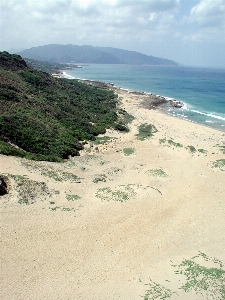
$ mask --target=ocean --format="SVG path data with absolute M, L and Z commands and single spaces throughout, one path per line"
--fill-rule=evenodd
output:
M 168 109 L 168 113 L 174 116 L 194 122 L 209 126 L 220 130 L 225 131 L 225 69 L 216 69 L 178 66 L 180 67 L 155 66 L 139 65 L 112 65 L 92 64 L 90 65 L 84 65 L 80 68 L 72 70 L 67 70 L 66 74 L 75 78 L 101 81 L 115 84 L 116 87 L 120 87 L 132 91 L 137 91 L 151 93 L 156 95 L 160 95 L 180 101 L 184 103 L 183 107 L 179 109 Z

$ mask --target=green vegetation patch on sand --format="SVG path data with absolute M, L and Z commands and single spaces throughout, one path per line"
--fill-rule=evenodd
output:
M 181 143 L 177 142 L 174 141 L 173 138 L 171 138 L 167 140 L 166 138 L 161 138 L 163 139 L 159 139 L 159 143 L 162 145 L 168 146 L 172 146 L 180 148 L 184 147 L 183 146 Z
M 63 206 L 56 206 L 54 207 L 49 207 L 50 210 L 54 211 L 58 210 L 57 211 L 59 210 L 60 211 L 75 212 L 79 209 L 65 207 Z
M 194 146 L 190 145 L 185 148 L 188 149 L 190 153 L 194 154 L 195 153 L 197 152 L 196 148 Z
M 59 171 L 60 170 L 51 170 L 45 169 L 41 171 L 41 174 L 48 177 L 53 179 L 53 180 L 62 182 L 65 181 L 76 182 L 80 182 L 81 178 L 72 173 Z
M 127 184 L 129 185 L 121 185 L 117 188 L 113 190 L 109 187 L 106 187 L 98 190 L 95 195 L 96 197 L 102 199 L 100 200 L 112 201 L 110 200 L 115 201 L 124 202 L 137 195 L 133 187 L 135 186 L 131 185 Z
M 133 148 L 125 148 L 123 149 L 123 153 L 125 156 L 129 156 L 134 154 L 135 153 L 135 149 Z
M 126 110 L 120 108 L 119 110 L 118 108 L 119 119 L 122 122 L 127 125 L 128 124 L 130 123 L 135 119 L 134 116 L 131 115 L 126 112 Z
M 147 289 L 143 298 L 146 300 L 167 299 L 171 298 L 172 295 L 176 293 L 167 288 L 166 288 L 161 285 L 154 282 L 150 279 L 148 280 L 151 281 L 147 284 L 144 284 L 148 286 L 148 291 Z
M 66 198 L 68 201 L 72 201 L 81 199 L 81 197 L 77 195 L 73 194 L 68 194 L 67 193 Z
M 39 172 L 42 175 L 52 179 L 59 182 L 67 181 L 74 182 L 80 182 L 81 178 L 74 174 L 69 172 L 65 172 L 55 168 L 50 165 L 44 164 L 41 162 L 37 162 L 26 160 L 21 160 L 21 164 L 27 168 L 33 173 Z
M 152 124 L 148 124 L 144 123 L 146 124 L 142 124 L 138 127 L 139 133 L 136 135 L 137 139 L 142 141 L 152 137 L 156 132 L 158 132 L 157 128 Z
M 203 149 L 198 149 L 198 152 L 202 153 L 207 154 L 207 150 Z
M 225 159 L 221 159 L 217 160 L 213 162 L 212 161 L 212 166 L 213 168 L 217 168 L 222 171 L 225 172 Z
M 113 138 L 114 140 L 114 138 L 107 136 L 97 136 L 96 139 L 91 143 L 95 145 L 103 144 L 112 140 Z
M 18 195 L 17 197 L 18 199 L 18 203 L 21 204 L 25 204 L 27 205 L 32 204 L 36 202 L 41 199 L 45 199 L 51 196 L 53 191 L 50 191 L 47 186 L 45 182 L 40 182 L 29 179 L 26 176 L 20 175 L 7 174 L 7 177 L 12 179 L 15 183 L 15 189 Z
M 95 183 L 102 182 L 106 182 L 107 180 L 107 176 L 105 174 L 101 174 L 99 175 L 93 179 L 94 184 Z
M 166 172 L 161 169 L 163 168 L 158 168 L 160 169 L 151 169 L 146 171 L 145 174 L 150 175 L 148 176 L 159 177 L 167 177 L 169 176 L 165 173 Z
M 143 296 L 144 300 L 151 300 L 168 299 L 172 298 L 173 294 L 176 294 L 176 299 L 182 299 L 182 295 L 190 293 L 190 299 L 192 299 L 194 293 L 196 295 L 195 299 L 197 299 L 198 295 L 203 299 L 208 300 L 225 300 L 225 275 L 224 264 L 220 260 L 210 257 L 200 251 L 199 254 L 195 256 L 190 259 L 186 259 L 177 265 L 170 265 L 175 269 L 174 273 L 178 276 L 180 276 L 179 285 L 181 286 L 175 291 L 173 291 L 173 282 L 166 280 L 165 287 L 159 284 L 154 282 L 150 279 L 150 282 L 146 284 L 148 288 Z M 170 290 L 170 285 L 172 285 L 172 287 Z
M 225 153 L 225 145 L 223 145 L 215 144 L 217 145 L 213 147 L 217 147 L 224 155 Z M 224 142 L 224 144 L 225 144 L 225 143 Z
M 97 190 L 96 194 L 95 192 L 95 197 L 99 198 L 103 201 L 110 201 L 125 202 L 129 200 L 134 199 L 138 194 L 141 198 L 144 195 L 148 197 L 162 195 L 161 191 L 156 188 L 148 186 L 144 186 L 140 184 L 129 184 L 125 185 L 120 185 L 117 187 L 113 189 L 109 187 L 102 188 Z

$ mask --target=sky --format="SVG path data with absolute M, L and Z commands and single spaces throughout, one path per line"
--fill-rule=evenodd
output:
M 225 0 L 96 0 L 1 0 L 0 7 L 0 51 L 7 51 L 11 49 L 23 49 L 50 44 L 64 44 L 106 46 L 141 52 L 145 54 L 174 60 L 180 64 L 192 66 L 200 66 L 225 68 Z

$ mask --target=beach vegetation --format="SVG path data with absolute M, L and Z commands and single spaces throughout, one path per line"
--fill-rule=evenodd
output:
M 218 147 L 220 151 L 224 154 L 225 154 L 225 146 L 224 146 L 217 144 L 216 147 Z
M 157 128 L 152 124 L 142 124 L 138 127 L 138 131 L 139 131 L 137 135 L 136 134 L 137 139 L 142 141 L 147 139 L 151 137 L 157 132 L 158 132 Z
M 120 109 L 122 108 L 118 109 L 119 118 L 123 123 L 127 125 L 131 123 L 132 123 L 132 122 L 135 118 L 135 117 L 128 113 L 127 112 L 125 109 Z
M 6 52 L 0 52 L 0 135 L 0 153 L 7 155 L 14 155 L 36 160 L 61 161 L 71 156 L 79 155 L 79 151 L 83 149 L 83 142 L 88 140 L 93 142 L 99 134 L 104 134 L 107 128 L 113 128 L 120 131 L 125 132 L 130 130 L 119 116 L 117 105 L 117 95 L 111 90 L 106 89 L 83 83 L 76 80 L 62 79 L 54 78 L 45 72 L 40 72 L 29 67 L 23 59 L 17 55 L 11 55 Z
M 135 153 L 135 149 L 133 148 L 125 148 L 123 149 L 123 153 L 125 156 L 129 156 L 134 154 Z
M 177 147 L 178 148 L 182 148 L 183 146 L 181 143 L 177 142 L 175 142 L 173 138 L 171 138 L 167 140 L 166 138 L 161 138 L 163 139 L 159 139 L 159 143 L 162 145 L 169 146 Z
M 190 152 L 191 153 L 193 154 L 197 152 L 196 148 L 193 146 L 187 146 L 186 149 L 188 149 Z
M 225 159 L 220 159 L 218 160 L 217 160 L 213 162 L 212 161 L 212 166 L 213 168 L 217 168 L 220 169 L 220 170 L 225 172 Z
M 203 149 L 198 149 L 198 152 L 202 153 L 207 154 L 207 150 Z
M 66 198 L 68 201 L 72 201 L 81 199 L 81 197 L 75 194 L 68 194 L 67 193 Z
M 92 144 L 97 145 L 106 143 L 112 140 L 112 139 L 116 139 L 108 136 L 97 136 L 96 138 L 92 143 Z
M 52 191 L 50 191 L 45 182 L 41 182 L 32 180 L 27 178 L 27 176 L 23 175 L 21 175 L 7 174 L 7 177 L 12 179 L 14 182 L 15 189 L 17 193 L 17 197 L 19 205 L 20 204 L 24 204 L 29 205 L 34 203 L 41 199 L 43 200 L 51 196 L 52 195 Z
M 64 211 L 71 212 L 75 212 L 79 209 L 72 208 L 61 206 L 56 206 L 52 207 L 49 207 L 50 210 L 55 211 Z
M 129 184 L 125 185 L 120 185 L 116 187 L 113 189 L 109 187 L 102 188 L 97 190 L 96 194 L 95 192 L 95 197 L 99 198 L 103 201 L 108 201 L 125 202 L 133 199 L 138 195 L 142 196 L 143 192 L 148 194 L 149 195 L 162 195 L 161 191 L 156 188 L 148 186 L 144 186 L 140 184 Z
M 149 282 L 144 285 L 148 286 L 148 287 L 143 298 L 146 300 L 166 299 L 171 298 L 174 294 L 181 299 L 184 292 L 186 294 L 190 293 L 190 299 L 193 298 L 193 295 L 201 297 L 201 299 L 211 300 L 212 299 L 217 300 L 221 300 L 225 299 L 225 272 L 223 263 L 219 260 L 215 258 L 209 256 L 201 252 L 198 254 L 190 259 L 183 260 L 180 264 L 176 265 L 170 264 L 174 268 L 174 272 L 178 277 L 180 275 L 179 286 L 174 292 L 174 287 L 173 283 L 169 280 L 165 280 L 166 287 L 153 281 L 149 278 Z M 142 282 L 140 278 L 138 282 Z M 170 285 L 172 286 L 170 289 Z
M 182 144 L 178 142 L 174 142 L 174 141 L 172 138 L 168 140 L 168 144 L 175 147 L 183 147 L 183 145 Z
M 159 177 L 168 177 L 168 176 L 165 171 L 161 170 L 163 169 L 161 168 L 157 169 L 151 169 L 146 171 L 145 174 L 150 175 L 148 176 Z
M 161 138 L 163 139 L 159 139 L 159 143 L 161 144 L 165 144 L 166 142 L 166 138 Z
M 103 201 L 111 201 L 124 202 L 137 195 L 136 194 L 136 193 L 133 186 L 128 184 L 129 185 L 121 185 L 113 190 L 109 187 L 107 187 L 99 189 L 98 190 L 95 195 L 96 197 L 101 199 Z
M 149 288 L 145 291 L 144 300 L 146 300 L 167 299 L 171 298 L 172 295 L 177 293 L 155 282 L 150 279 L 149 278 L 149 282 L 146 284 L 148 287 Z
M 50 178 L 56 181 L 62 182 L 65 181 L 76 182 L 80 182 L 80 178 L 76 175 L 72 173 L 67 172 L 63 172 L 59 170 L 54 170 L 50 168 L 43 168 L 41 171 L 41 173 L 42 175 Z
M 102 182 L 106 182 L 107 178 L 108 177 L 104 174 L 101 174 L 99 175 L 93 179 L 94 184 L 95 183 Z

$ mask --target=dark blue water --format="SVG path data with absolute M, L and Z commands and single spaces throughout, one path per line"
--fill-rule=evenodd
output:
M 181 101 L 185 103 L 184 108 L 171 110 L 168 112 L 175 116 L 192 121 L 196 122 L 225 131 L 225 69 L 219 69 L 194 68 L 188 67 L 162 67 L 123 65 L 96 65 L 92 64 L 75 70 L 68 70 L 66 73 L 76 78 L 102 81 L 107 82 L 114 83 L 117 87 L 121 87 L 126 89 L 156 94 Z

